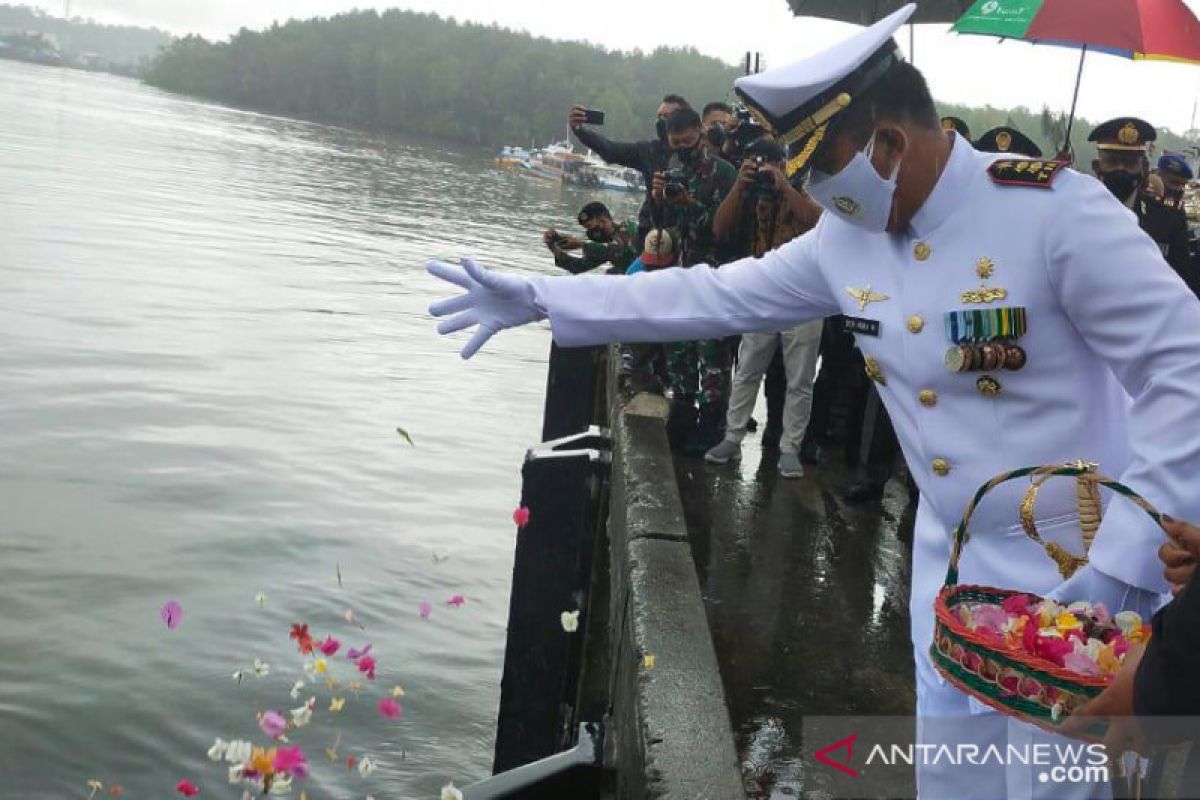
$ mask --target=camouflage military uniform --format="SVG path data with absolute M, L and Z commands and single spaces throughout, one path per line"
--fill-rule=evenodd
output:
M 677 229 L 682 266 L 718 265 L 720 255 L 713 227 L 716 212 L 737 179 L 737 171 L 727 162 L 706 153 L 699 157 L 694 168 L 684 168 L 689 172 L 687 186 L 693 202 L 683 207 L 668 205 L 663 210 L 671 225 Z M 723 339 L 675 343 L 667 346 L 667 365 L 668 381 L 676 403 L 689 408 L 698 403 L 702 424 L 706 415 L 719 421 L 723 416 L 728 394 L 732 362 L 730 349 Z

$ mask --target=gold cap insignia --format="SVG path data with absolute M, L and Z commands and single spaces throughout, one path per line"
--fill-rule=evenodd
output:
M 1119 142 L 1124 145 L 1131 146 L 1139 143 L 1140 136 L 1136 126 L 1131 122 L 1127 122 L 1120 130 L 1117 137 Z
M 1006 152 L 1010 149 L 1012 142 L 1012 136 L 1007 132 L 999 132 L 996 137 L 996 145 L 1000 152 Z

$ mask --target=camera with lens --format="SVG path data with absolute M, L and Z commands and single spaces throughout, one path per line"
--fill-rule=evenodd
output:
M 753 183 L 746 189 L 747 198 L 772 199 L 779 195 L 773 174 L 762 167 L 768 162 L 762 155 L 752 157 L 757 169 L 754 175 Z
M 673 201 L 681 197 L 687 192 L 688 178 L 687 172 L 681 167 L 674 167 L 663 172 L 664 182 L 663 194 L 666 199 Z
M 735 116 L 738 121 L 737 125 L 732 134 L 733 143 L 739 150 L 744 148 L 752 142 L 760 138 L 766 134 L 766 129 L 754 119 L 749 110 L 743 106 L 737 106 L 735 110 Z

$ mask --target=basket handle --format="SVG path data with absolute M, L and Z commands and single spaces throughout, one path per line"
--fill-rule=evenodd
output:
M 1055 476 L 1075 477 L 1109 489 L 1133 502 L 1149 515 L 1159 526 L 1163 527 L 1163 516 L 1151 504 L 1127 486 L 1095 472 L 1092 465 L 1082 462 L 1076 462 L 1067 464 L 1025 468 L 997 475 L 978 489 L 965 511 L 962 519 L 955 531 L 952 551 L 945 582 L 946 587 L 957 585 L 961 554 L 969 537 L 968 528 L 970 521 L 983 498 L 995 488 L 1004 483 L 1021 478 L 1028 477 L 1035 481 L 1039 478 L 1044 479 Z

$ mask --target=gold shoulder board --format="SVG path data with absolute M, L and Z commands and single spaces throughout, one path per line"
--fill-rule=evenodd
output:
M 988 173 L 994 183 L 1002 185 L 1031 186 L 1042 188 L 1050 188 L 1057 173 L 1067 166 L 1067 162 L 1055 161 L 1034 161 L 1002 159 L 994 162 L 988 167 Z

